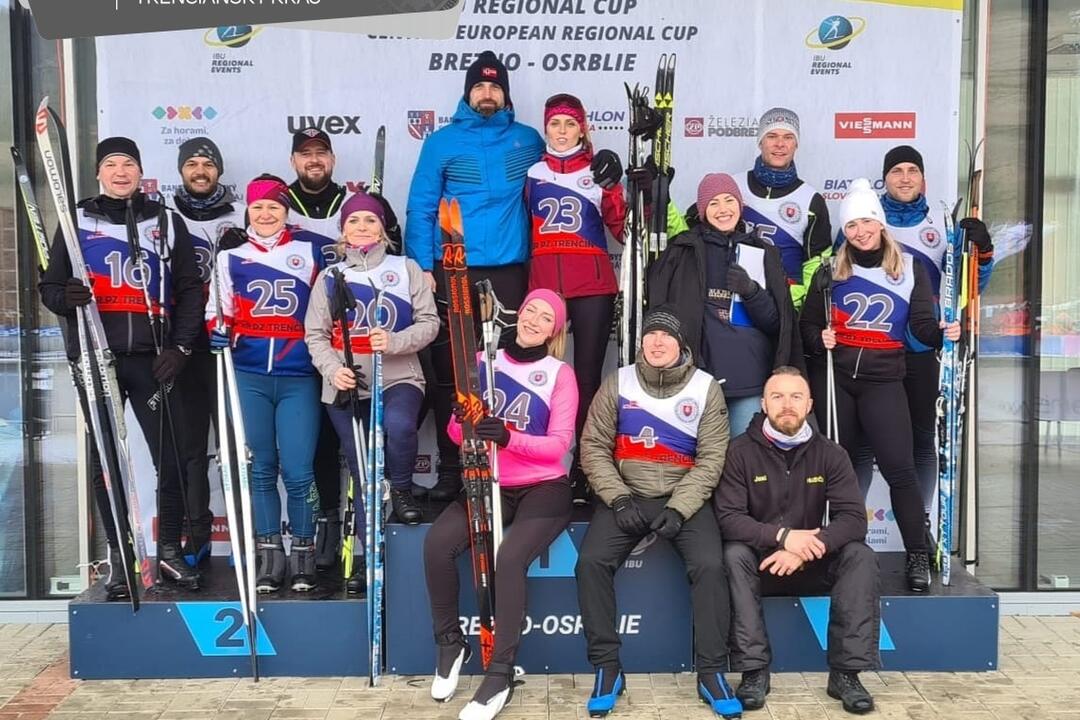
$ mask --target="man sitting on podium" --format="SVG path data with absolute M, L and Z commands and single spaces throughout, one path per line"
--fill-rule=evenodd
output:
M 745 434 L 731 441 L 714 502 L 724 544 L 724 557 L 732 599 L 731 670 L 743 672 L 736 694 L 746 711 L 763 708 L 770 686 L 769 670 L 771 654 L 760 597 L 768 595 L 812 595 L 831 593 L 828 633 L 829 696 L 841 700 L 845 712 L 863 714 L 873 710 L 873 698 L 857 678 L 860 671 L 877 669 L 880 619 L 878 568 L 875 554 L 864 542 L 867 526 L 865 507 L 850 460 L 842 448 L 812 428 L 806 419 L 812 408 L 809 385 L 797 368 L 777 367 L 764 387 L 762 407 Z

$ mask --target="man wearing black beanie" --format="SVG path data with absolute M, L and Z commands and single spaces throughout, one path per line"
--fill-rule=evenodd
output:
M 535 130 L 515 121 L 507 68 L 492 51 L 483 51 L 466 70 L 463 94 L 451 123 L 426 138 L 413 176 L 408 200 L 405 245 L 406 255 L 420 264 L 431 287 L 444 302 L 447 298 L 445 278 L 441 265 L 441 232 L 436 219 L 441 198 L 455 198 L 460 203 L 470 284 L 487 278 L 505 307 L 519 307 L 527 289 L 527 270 L 531 225 L 523 198 L 528 168 L 541 158 L 545 143 Z M 443 320 L 439 336 L 430 347 L 427 386 L 434 411 L 439 454 L 439 482 L 430 494 L 433 499 L 454 499 L 461 489 L 459 447 L 446 435 L 453 393 L 453 377 L 446 318 L 447 302 L 438 303 Z
M 882 172 L 886 191 L 880 198 L 885 215 L 887 232 L 908 253 L 919 259 L 928 272 L 935 296 L 939 295 L 946 250 L 945 231 L 939 204 L 931 204 L 925 196 L 924 162 L 921 153 L 911 145 L 900 145 L 889 150 L 884 157 Z M 909 335 L 907 341 L 905 388 L 913 425 L 914 458 L 920 491 L 924 504 L 926 526 L 929 534 L 929 514 L 936 497 L 938 475 L 935 430 L 939 375 L 939 365 L 935 351 Z M 958 222 L 978 255 L 978 283 L 980 291 L 988 284 L 993 268 L 993 244 L 986 226 L 979 218 L 969 217 Z M 872 480 L 872 450 L 863 446 L 852 460 L 864 497 Z M 955 264 L 960 273 L 961 264 L 958 256 Z M 930 536 L 930 547 L 936 545 Z

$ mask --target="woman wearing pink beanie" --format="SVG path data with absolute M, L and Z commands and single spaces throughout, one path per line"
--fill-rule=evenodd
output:
M 496 554 L 494 592 L 496 597 L 494 650 L 483 681 L 459 716 L 463 720 L 491 720 L 506 704 L 512 695 L 514 664 L 526 608 L 526 569 L 568 525 L 572 508 L 571 491 L 567 474 L 568 454 L 574 440 L 574 422 L 579 403 L 573 368 L 561 360 L 566 338 L 566 308 L 561 298 L 549 289 L 530 291 L 518 312 L 516 339 L 495 354 L 495 411 L 475 425 L 478 437 L 497 445 L 502 516 L 510 528 Z M 424 541 L 424 565 L 436 639 L 437 665 L 430 693 L 435 700 L 444 702 L 453 697 L 462 668 L 472 651 L 460 628 L 458 605 L 459 581 L 455 558 L 469 549 L 468 518 L 463 501 L 449 504 L 432 526 Z M 449 422 L 448 433 L 455 442 L 461 443 L 462 431 L 456 416 Z M 482 379 L 484 360 L 480 357 Z

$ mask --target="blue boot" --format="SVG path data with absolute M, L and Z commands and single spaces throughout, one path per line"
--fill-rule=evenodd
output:
M 743 708 L 741 703 L 726 680 L 722 673 L 698 673 L 698 696 L 706 704 L 710 706 L 715 713 L 726 720 L 741 718 Z
M 587 703 L 587 709 L 590 717 L 603 717 L 610 713 L 614 708 L 619 695 L 625 691 L 625 677 L 620 667 L 616 666 L 598 667 L 595 672 L 594 690 Z

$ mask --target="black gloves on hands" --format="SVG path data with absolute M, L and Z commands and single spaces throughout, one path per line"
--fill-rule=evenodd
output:
M 482 419 L 475 426 L 476 435 L 481 439 L 485 441 L 490 441 L 502 448 L 506 447 L 510 440 L 510 432 L 506 427 L 502 419 L 488 416 Z
M 615 499 L 612 505 L 617 525 L 622 532 L 632 535 L 641 536 L 645 535 L 649 528 L 647 521 L 631 495 L 624 495 Z
M 726 280 L 727 288 L 745 298 L 753 295 L 760 289 L 760 285 L 750 277 L 748 273 L 743 267 L 736 263 L 731 263 L 729 266 Z
M 80 279 L 72 277 L 67 280 L 64 289 L 64 300 L 67 307 L 71 309 L 89 304 L 92 299 L 92 293 L 89 287 L 83 283 Z
M 650 529 L 656 532 L 656 534 L 668 540 L 673 539 L 680 531 L 683 525 L 684 520 L 679 512 L 671 508 L 665 508 L 650 525 Z
M 616 153 L 610 150 L 605 149 L 597 152 L 594 156 L 590 166 L 594 182 L 603 189 L 609 189 L 616 186 L 621 181 L 623 174 L 623 168 L 620 159 Z
M 188 357 L 177 348 L 166 348 L 153 360 L 152 371 L 155 379 L 159 384 L 166 385 L 172 383 L 181 372 L 186 364 Z
M 976 247 L 980 255 L 990 253 L 994 250 L 991 238 L 986 225 L 980 219 L 974 218 L 964 218 L 959 223 L 960 228 L 964 230 L 968 238 Z
M 646 204 L 651 204 L 653 196 L 653 187 L 660 172 L 653 156 L 651 154 L 642 166 L 627 168 L 626 175 L 631 184 L 631 190 L 634 194 L 639 191 L 644 193 Z M 667 172 L 668 186 L 672 184 L 675 173 L 675 169 L 669 166 Z

